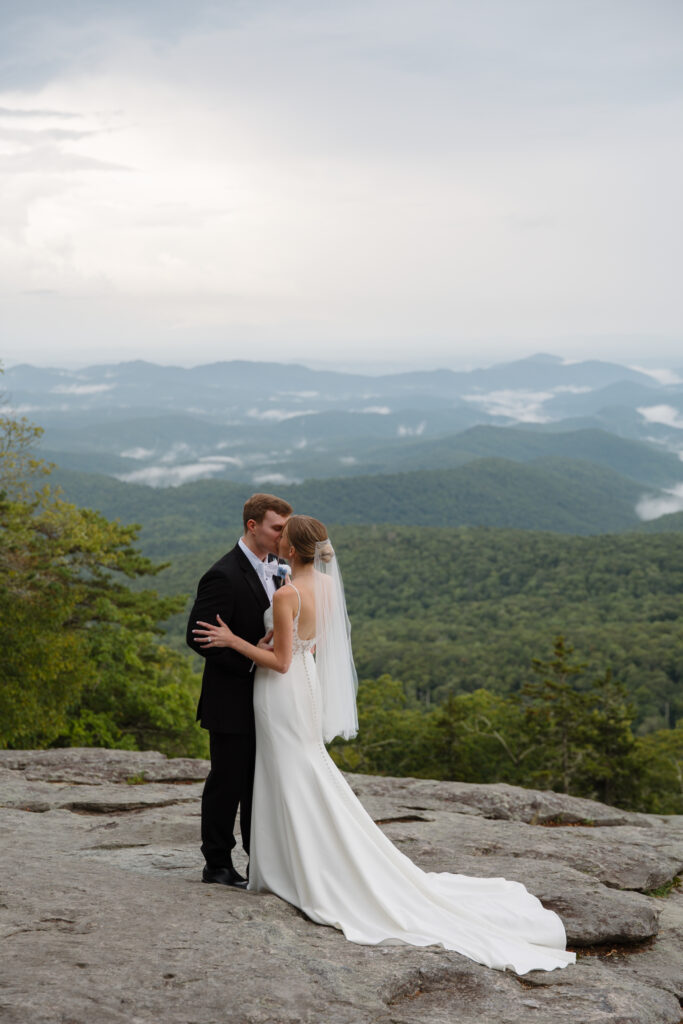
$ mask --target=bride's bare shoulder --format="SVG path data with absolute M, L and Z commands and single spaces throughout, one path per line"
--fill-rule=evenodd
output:
M 295 590 L 290 586 L 282 586 L 273 594 L 273 607 L 286 607 L 288 604 L 297 605 L 298 601 Z

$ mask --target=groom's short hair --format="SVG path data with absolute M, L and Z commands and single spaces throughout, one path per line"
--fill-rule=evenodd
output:
M 267 511 L 272 510 L 277 514 L 283 516 L 290 516 L 293 510 L 291 505 L 285 500 L 271 494 L 263 493 L 256 493 L 248 499 L 243 508 L 243 523 L 246 532 L 248 520 L 253 520 L 259 523 L 264 519 Z

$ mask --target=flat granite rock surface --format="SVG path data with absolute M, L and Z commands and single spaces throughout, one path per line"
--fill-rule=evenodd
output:
M 350 943 L 335 929 L 318 926 L 277 897 L 202 884 L 199 844 L 200 796 L 208 762 L 167 758 L 158 753 L 92 749 L 61 749 L 42 751 L 0 751 L 0 929 L 0 1021 L 7 1024 L 472 1024 L 680 1024 L 683 995 L 683 889 L 669 884 L 683 869 L 683 818 L 635 814 L 586 800 L 516 787 L 351 775 L 346 777 L 370 813 L 395 844 L 424 870 L 515 878 L 562 916 L 578 963 L 563 970 L 516 975 L 487 969 L 453 952 L 397 946 L 369 947 Z

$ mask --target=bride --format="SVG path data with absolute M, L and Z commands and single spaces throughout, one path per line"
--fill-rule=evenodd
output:
M 283 530 L 279 554 L 291 564 L 291 580 L 276 592 L 264 624 L 269 634 L 256 646 L 233 634 L 218 616 L 218 626 L 200 621 L 196 634 L 202 644 L 234 648 L 258 665 L 254 687 L 256 746 L 249 889 L 273 892 L 302 910 L 312 921 L 341 929 L 348 940 L 363 944 L 440 945 L 487 966 L 523 974 L 533 969 L 551 970 L 573 963 L 576 955 L 565 950 L 566 938 L 562 920 L 517 882 L 444 873 L 425 873 L 399 851 L 371 819 L 326 751 L 324 743 L 339 735 L 347 739 L 357 734 L 356 695 L 357 682 L 351 652 L 347 614 L 337 560 L 323 524 L 310 516 L 292 515 Z

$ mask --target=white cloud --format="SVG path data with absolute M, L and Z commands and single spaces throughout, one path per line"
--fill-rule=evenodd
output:
M 318 411 L 314 409 L 291 411 L 293 410 L 273 409 L 262 410 L 257 408 L 251 408 L 246 414 L 251 418 L 266 421 L 278 422 L 295 417 L 315 414 Z
M 399 425 L 397 429 L 397 433 L 399 437 L 417 436 L 421 436 L 424 432 L 426 428 L 426 421 L 422 421 L 414 427 L 403 425 Z
M 57 405 L 40 405 L 22 404 L 18 405 L 4 404 L 0 404 L 0 415 L 23 415 L 38 411 L 42 413 L 49 412 L 68 412 L 72 411 L 72 407 L 66 403 L 62 403 Z
M 589 386 L 567 385 L 558 385 L 552 389 L 554 393 L 560 393 L 581 394 L 590 392 L 595 389 Z
M 352 456 L 341 456 L 339 459 L 340 463 L 344 465 L 352 465 L 356 464 L 358 460 Z
M 358 410 L 353 410 L 364 414 L 387 415 L 391 413 L 391 409 L 387 406 L 368 406 Z
M 252 478 L 254 484 L 260 485 L 265 483 L 278 485 L 299 484 L 301 480 L 293 477 L 288 477 L 281 473 L 277 472 L 256 474 Z
M 223 465 L 233 465 L 239 468 L 244 467 L 244 460 L 238 457 L 210 455 L 199 458 L 199 463 L 207 463 L 219 467 Z
M 678 410 L 671 406 L 667 405 L 659 405 L 648 407 L 640 407 L 636 410 L 647 422 L 660 424 L 674 428 L 674 429 L 683 430 L 683 417 Z
M 534 422 L 538 423 L 549 422 L 550 418 L 542 412 L 543 404 L 553 397 L 553 392 L 534 392 L 516 389 L 494 391 L 484 394 L 475 394 L 462 396 L 464 400 L 481 406 L 483 410 L 491 415 L 509 418 L 519 422 Z
M 304 390 L 300 391 L 281 391 L 277 392 L 277 395 L 282 396 L 288 396 L 298 398 L 307 399 L 318 397 L 320 395 L 319 391 L 313 390 Z
M 78 114 L 61 111 L 50 110 L 28 109 L 0 107 L 0 119 L 7 119 L 30 120 L 36 118 L 41 120 L 56 121 L 68 120 L 74 118 L 78 118 Z
M 161 462 L 168 464 L 173 463 L 186 456 L 190 451 L 190 447 L 187 443 L 181 442 L 176 442 L 171 447 L 160 459 Z
M 137 460 L 144 459 L 150 457 L 154 454 L 154 450 L 141 447 L 136 447 L 120 452 L 121 457 L 134 459 Z
M 58 394 L 79 395 L 88 395 L 101 393 L 112 390 L 116 385 L 110 384 L 73 384 L 71 385 L 62 385 L 52 388 L 52 393 Z
M 277 452 L 265 453 L 251 452 L 244 455 L 243 460 L 245 465 L 257 465 L 270 464 L 273 460 L 273 455 L 277 456 Z
M 683 383 L 682 379 L 675 371 L 665 368 L 655 369 L 631 364 L 630 369 L 631 369 L 649 376 L 662 385 L 674 385 Z
M 666 489 L 664 495 L 652 497 L 643 497 L 636 506 L 636 513 L 643 520 L 647 521 L 659 518 L 664 515 L 678 512 L 683 510 L 683 483 L 670 489 Z
M 163 487 L 176 486 L 199 479 L 210 477 L 221 470 L 222 466 L 212 463 L 197 462 L 173 467 L 167 466 L 154 466 L 144 468 L 124 474 L 117 474 L 117 478 L 123 482 L 145 484 L 154 487 Z

